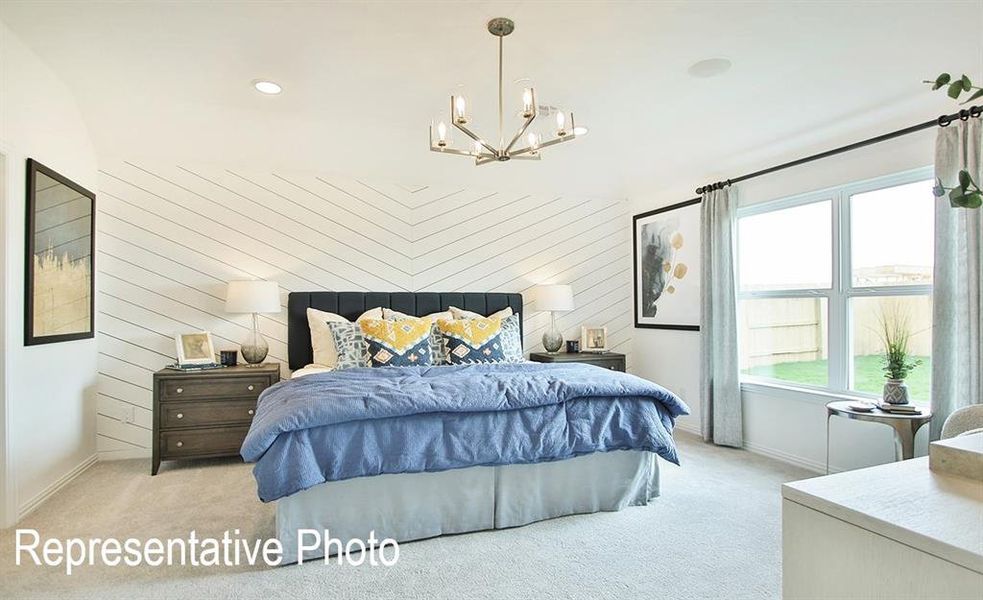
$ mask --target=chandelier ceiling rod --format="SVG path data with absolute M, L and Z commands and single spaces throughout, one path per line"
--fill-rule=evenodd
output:
M 499 139 L 497 149 L 466 127 L 469 121 L 466 100 L 463 95 L 451 95 L 450 100 L 450 123 L 474 142 L 473 150 L 464 150 L 450 147 L 447 126 L 442 120 L 430 126 L 430 150 L 436 152 L 474 157 L 476 165 L 508 161 L 513 159 L 528 160 L 540 160 L 540 149 L 575 139 L 586 132 L 586 128 L 575 126 L 573 112 L 569 116 L 569 130 L 567 129 L 566 116 L 562 111 L 556 111 L 556 137 L 543 141 L 541 134 L 529 133 L 527 137 L 528 146 L 516 150 L 512 149 L 525 133 L 540 112 L 533 87 L 524 89 L 522 99 L 524 121 L 513 138 L 506 145 L 504 118 L 504 37 L 514 32 L 514 22 L 506 18 L 495 18 L 487 23 L 488 32 L 498 37 L 498 95 Z M 551 113 L 553 109 L 547 107 L 547 112 Z

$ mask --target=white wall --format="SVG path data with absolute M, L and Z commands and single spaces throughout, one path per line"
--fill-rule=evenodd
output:
M 741 205 L 766 201 L 927 166 L 933 163 L 935 129 L 922 132 L 737 184 Z M 764 393 L 743 392 L 745 447 L 819 471 L 825 464 L 825 399 L 777 390 Z M 680 420 L 680 428 L 699 430 L 699 333 L 639 329 L 634 333 L 634 373 L 654 380 L 681 394 L 693 410 L 693 415 Z M 836 470 L 857 468 L 892 461 L 894 456 L 892 431 L 886 426 L 834 418 L 831 423 L 831 469 Z M 688 182 L 688 187 L 640 194 L 633 198 L 632 213 L 638 213 L 694 197 L 693 188 L 705 182 Z M 887 131 L 893 127 L 872 125 L 868 129 L 840 142 L 847 143 Z M 924 454 L 928 428 L 924 427 L 916 441 L 916 454 Z M 796 159 L 808 152 L 776 157 L 773 163 L 758 165 L 754 168 Z M 714 174 L 710 165 L 706 181 L 715 181 L 742 173 Z
M 14 510 L 20 514 L 32 508 L 51 488 L 92 460 L 95 454 L 95 382 L 97 351 L 95 339 L 27 347 L 23 343 L 24 293 L 25 159 L 36 159 L 91 190 L 97 186 L 97 164 L 88 133 L 70 92 L 44 63 L 0 21 L 0 151 L 6 154 L 7 174 L 2 220 L 3 236 L 3 352 L 8 458 L 8 478 L 12 481 Z M 15 515 L 6 514 L 6 524 Z
M 540 340 L 549 317 L 532 309 L 531 287 L 538 283 L 570 283 L 574 289 L 576 310 L 558 316 L 558 324 L 567 339 L 578 338 L 581 324 L 607 325 L 611 349 L 630 354 L 632 337 L 630 244 L 627 200 L 520 191 L 463 189 L 442 184 L 407 186 L 335 175 L 258 172 L 212 165 L 134 161 L 104 161 L 99 186 L 98 268 L 100 276 L 99 316 L 98 446 L 101 458 L 148 456 L 151 443 L 152 373 L 174 359 L 174 333 L 196 330 L 212 331 L 217 349 L 235 349 L 248 330 L 249 317 L 224 312 L 225 285 L 231 279 L 258 278 L 278 281 L 284 293 L 309 290 L 404 291 L 504 291 L 525 293 L 525 351 L 541 350 Z M 268 360 L 286 362 L 286 313 L 261 316 L 260 326 L 271 346 Z

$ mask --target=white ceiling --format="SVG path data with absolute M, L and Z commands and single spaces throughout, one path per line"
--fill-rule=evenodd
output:
M 929 118 L 956 108 L 952 102 L 919 83 L 945 69 L 983 79 L 983 2 L 480 2 L 235 2 L 191 3 L 24 2 L 4 0 L 0 17 L 65 80 L 74 92 L 101 159 L 196 161 L 263 169 L 316 171 L 420 183 L 446 181 L 491 188 L 531 186 L 621 197 L 695 185 Z M 532 77 L 542 102 L 572 108 L 590 135 L 544 153 L 544 161 L 474 166 L 467 159 L 436 155 L 427 151 L 427 125 L 445 106 L 452 87 L 464 83 L 488 138 L 494 135 L 496 40 L 485 31 L 485 21 L 494 16 L 511 16 L 518 26 L 505 43 L 506 78 Z M 723 76 L 703 80 L 686 75 L 691 63 L 710 57 L 728 57 L 735 65 Z M 276 98 L 259 95 L 249 84 L 258 77 L 282 83 L 285 92 Z

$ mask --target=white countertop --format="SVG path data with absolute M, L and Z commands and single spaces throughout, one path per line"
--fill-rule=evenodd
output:
M 983 483 L 972 479 L 942 474 L 930 470 L 926 457 L 784 484 L 781 492 L 784 498 L 983 574 Z

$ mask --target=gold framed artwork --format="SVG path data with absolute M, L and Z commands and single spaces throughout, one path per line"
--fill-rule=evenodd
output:
M 212 338 L 210 332 L 192 332 L 175 335 L 177 357 L 177 361 L 180 366 L 201 365 L 215 364 L 215 352 Z
M 95 194 L 33 159 L 28 159 L 26 178 L 25 325 L 25 346 L 90 338 L 94 338 L 94 316 Z

